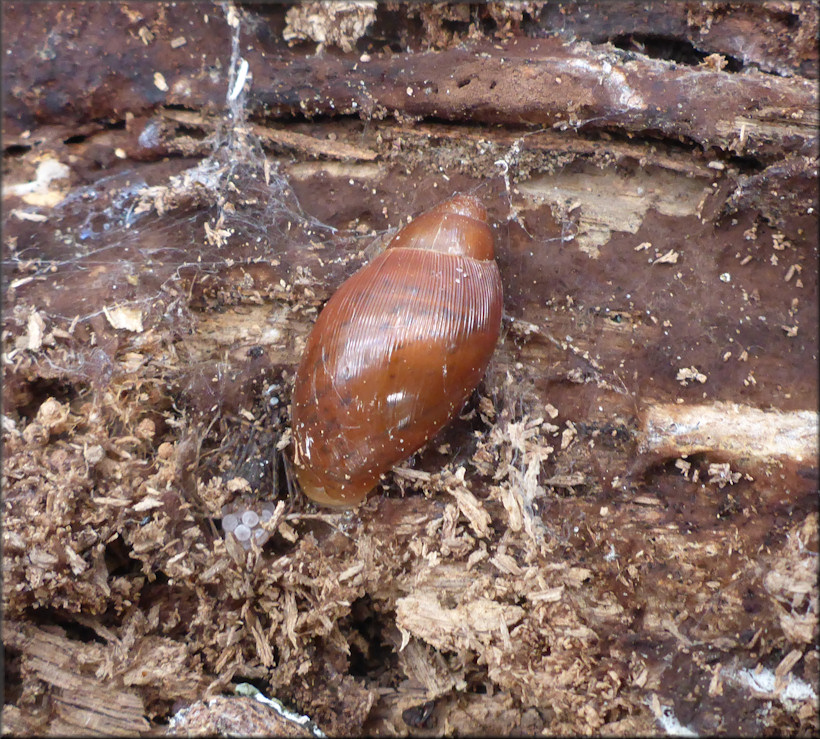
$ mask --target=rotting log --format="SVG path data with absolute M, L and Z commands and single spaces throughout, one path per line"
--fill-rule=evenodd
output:
M 129 689 L 121 682 L 108 682 L 92 672 L 89 666 L 102 667 L 102 650 L 93 648 L 59 633 L 35 628 L 30 625 L 6 621 L 4 632 L 4 645 L 21 655 L 22 667 L 47 686 L 48 701 L 36 711 L 12 714 L 14 718 L 7 726 L 16 735 L 41 733 L 47 728 L 49 732 L 71 735 L 83 734 L 121 736 L 131 736 L 148 730 L 144 702 L 135 690 Z
M 633 13 L 586 3 L 533 4 L 531 9 L 455 6 L 379 7 L 346 52 L 308 42 L 287 45 L 288 8 L 146 4 L 4 4 L 4 60 L 4 603 L 8 685 L 4 710 L 15 733 L 70 732 L 88 718 L 99 733 L 153 731 L 184 703 L 205 726 L 255 726 L 273 719 L 247 700 L 224 697 L 238 681 L 253 681 L 334 733 L 655 732 L 671 718 L 700 733 L 816 732 L 816 702 L 806 690 L 817 682 L 817 71 L 815 6 L 670 3 L 649 7 L 642 28 Z M 376 252 L 389 231 L 457 189 L 475 191 L 491 211 L 505 292 L 504 334 L 482 387 L 459 418 L 352 515 L 314 510 L 287 487 L 291 377 L 315 314 L 341 281 Z M 272 497 L 281 500 L 264 548 L 246 550 L 219 526 L 225 509 L 250 510 Z M 225 103 L 241 64 L 230 55 L 234 39 L 251 72 L 244 93 Z M 299 11 L 323 18 L 318 2 Z
M 614 49 L 567 43 L 559 38 L 529 39 L 517 37 L 503 43 L 475 42 L 466 47 L 375 56 L 364 63 L 354 55 L 308 57 L 253 33 L 242 54 L 256 74 L 249 98 L 247 111 L 273 117 L 361 115 L 382 118 L 388 115 L 519 126 L 536 125 L 591 132 L 614 129 L 630 135 L 653 134 L 769 161 L 787 154 L 817 155 L 818 95 L 812 80 L 757 74 L 731 74 L 705 64 L 702 68 L 672 65 Z M 174 49 L 166 38 L 146 42 L 135 32 L 117 45 L 94 35 L 84 35 L 82 44 L 67 40 L 79 26 L 106 25 L 122 15 L 119 9 L 96 5 L 91 15 L 57 7 L 37 19 L 51 24 L 52 46 L 44 64 L 23 65 L 24 55 L 13 57 L 4 65 L 9 123 L 18 134 L 33 123 L 78 124 L 93 119 L 124 120 L 126 111 L 136 115 L 162 104 L 196 109 L 219 108 L 225 102 L 226 68 L 220 73 L 202 65 L 202 53 L 224 62 L 230 58 L 229 38 L 215 34 L 207 13 L 185 19 L 185 45 Z M 30 19 L 17 6 L 6 13 L 6 38 L 20 38 Z M 147 27 L 161 11 L 144 7 L 138 11 Z M 52 90 L 55 80 L 71 79 L 70 86 Z M 100 59 L 100 65 L 88 65 L 88 59 Z

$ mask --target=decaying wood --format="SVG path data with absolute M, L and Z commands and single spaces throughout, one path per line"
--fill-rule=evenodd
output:
M 724 403 L 683 406 L 675 404 L 648 408 L 644 419 L 642 448 L 644 452 L 673 458 L 706 452 L 725 455 L 729 458 L 759 458 L 763 460 L 773 460 L 781 458 L 808 465 L 813 464 L 818 456 L 818 419 L 816 413 L 809 411 L 787 413 L 763 410 Z
M 282 724 L 281 703 L 236 695 L 235 686 L 252 683 L 331 734 L 696 733 L 811 733 L 818 728 L 817 447 L 817 8 L 780 2 L 696 4 L 676 0 L 662 5 L 577 3 L 400 6 L 310 3 L 295 9 L 186 4 L 4 4 L 4 56 L 3 589 L 7 733 L 317 733 L 305 722 Z M 478 193 L 491 213 L 505 294 L 504 333 L 484 382 L 457 421 L 386 478 L 366 504 L 350 513 L 316 511 L 295 490 L 290 463 L 289 390 L 308 332 L 323 303 L 403 222 L 458 189 Z M 262 543 L 243 546 L 222 522 L 227 512 L 260 511 L 271 503 Z
M 135 690 L 126 688 L 127 682 L 110 680 L 103 649 L 94 650 L 61 634 L 34 628 L 26 624 L 18 624 L 7 620 L 4 625 L 4 643 L 21 653 L 23 667 L 37 680 L 48 686 L 49 704 L 41 707 L 33 715 L 40 714 L 37 724 L 48 727 L 49 733 L 69 735 L 114 736 L 129 736 L 145 731 L 150 727 L 145 717 L 145 704 Z M 26 733 L 34 729 L 29 722 Z
M 319 65 L 289 50 L 270 49 L 262 38 L 246 45 L 242 53 L 256 75 L 249 97 L 249 113 L 263 109 L 279 115 L 344 115 L 432 117 L 477 123 L 536 124 L 562 129 L 606 130 L 614 127 L 634 135 L 651 132 L 766 160 L 788 153 L 817 156 L 818 94 L 814 81 L 755 74 L 730 74 L 709 68 L 693 69 L 579 44 L 570 46 L 557 38 L 535 39 L 516 38 L 502 43 L 476 42 L 467 47 L 374 57 L 365 64 L 355 59 L 324 55 Z M 226 36 L 215 37 L 205 15 L 192 17 L 186 28 L 186 44 L 169 52 L 165 43 L 141 41 L 137 35 L 114 53 L 106 43 L 95 49 L 93 35 L 81 47 L 63 46 L 51 63 L 28 68 L 11 58 L 4 69 L 9 97 L 9 117 L 25 120 L 34 114 L 43 123 L 115 116 L 124 108 L 133 111 L 154 107 L 157 101 L 199 109 L 223 104 L 227 79 L 222 75 L 203 75 L 199 53 L 205 48 L 225 60 L 230 54 Z M 73 80 L 76 96 L 67 88 L 58 104 L 47 107 L 35 95 L 66 68 L 76 69 L 88 58 L 99 58 L 117 68 L 145 70 L 118 88 L 116 97 L 102 94 L 111 85 L 106 79 L 82 73 Z M 57 14 L 56 23 L 73 24 L 78 20 L 71 12 Z M 17 33 L 21 22 L 13 11 L 6 16 Z M 159 90 L 153 81 L 157 73 L 171 82 Z M 118 9 L 96 11 L 120 16 Z
M 778 2 L 732 4 L 721 2 L 704 4 L 694 3 L 689 0 L 673 0 L 661 4 L 626 1 L 615 4 L 593 2 L 557 2 L 544 5 L 536 23 L 545 32 L 558 32 L 567 37 L 588 38 L 596 42 L 614 38 L 629 44 L 629 48 L 640 49 L 643 43 L 669 47 L 668 56 L 674 57 L 675 41 L 687 41 L 693 48 L 681 50 L 691 55 L 716 53 L 728 59 L 734 57 L 739 63 L 757 65 L 761 69 L 787 76 L 798 74 L 816 78 L 818 51 L 815 39 L 818 25 L 818 7 L 810 3 L 789 4 Z

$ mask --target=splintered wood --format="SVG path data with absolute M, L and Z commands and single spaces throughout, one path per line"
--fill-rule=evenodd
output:
M 2 535 L 3 561 L 4 732 L 13 736 L 184 734 L 389 736 L 818 734 L 818 536 L 817 3 L 704 3 L 670 0 L 655 4 L 552 3 L 400 4 L 2 3 L 4 35 L 16 43 L 4 59 Z M 339 285 L 381 250 L 397 227 L 456 192 L 472 192 L 487 206 L 504 293 L 503 330 L 487 374 L 454 422 L 384 477 L 368 499 L 354 511 L 315 509 L 294 481 L 290 407 L 294 374 L 315 318 Z
M 149 729 L 144 702 L 136 691 L 126 689 L 127 682 L 114 683 L 95 674 L 105 663 L 104 651 L 61 635 L 34 628 L 13 626 L 7 622 L 4 639 L 8 645 L 21 652 L 23 664 L 39 680 L 51 687 L 53 718 L 50 722 L 50 733 L 71 735 L 116 736 L 131 736 Z M 5 724 L 7 728 L 12 728 L 14 733 L 39 733 L 37 713 L 30 717 L 15 716 L 16 720 Z
M 665 404 L 653 405 L 646 409 L 643 421 L 642 449 L 645 453 L 663 455 L 670 457 L 706 452 L 721 453 L 733 458 L 743 457 L 764 460 L 783 458 L 803 463 L 816 462 L 818 455 L 818 414 L 813 411 L 782 412 L 775 410 L 764 410 L 732 403 L 718 402 L 710 404 L 685 405 Z

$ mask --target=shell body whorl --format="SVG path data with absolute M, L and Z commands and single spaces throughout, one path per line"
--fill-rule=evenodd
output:
M 473 196 L 457 195 L 413 220 L 393 238 L 385 251 L 343 283 L 323 309 L 309 337 L 295 380 L 292 408 L 296 471 L 302 490 L 317 503 L 340 507 L 356 506 L 378 482 L 380 476 L 421 447 L 458 412 L 483 375 L 499 336 L 503 300 L 500 276 L 494 257 L 492 233 L 482 204 Z

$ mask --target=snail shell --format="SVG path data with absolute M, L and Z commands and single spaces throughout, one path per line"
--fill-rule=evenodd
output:
M 457 414 L 485 372 L 499 336 L 503 301 L 500 274 L 494 258 L 493 236 L 482 202 L 472 195 L 458 194 L 420 216 L 397 233 L 385 251 L 345 281 L 324 307 L 309 337 L 295 380 L 292 408 L 296 474 L 304 493 L 320 504 L 349 508 L 360 503 L 378 482 L 380 476 L 421 447 Z

